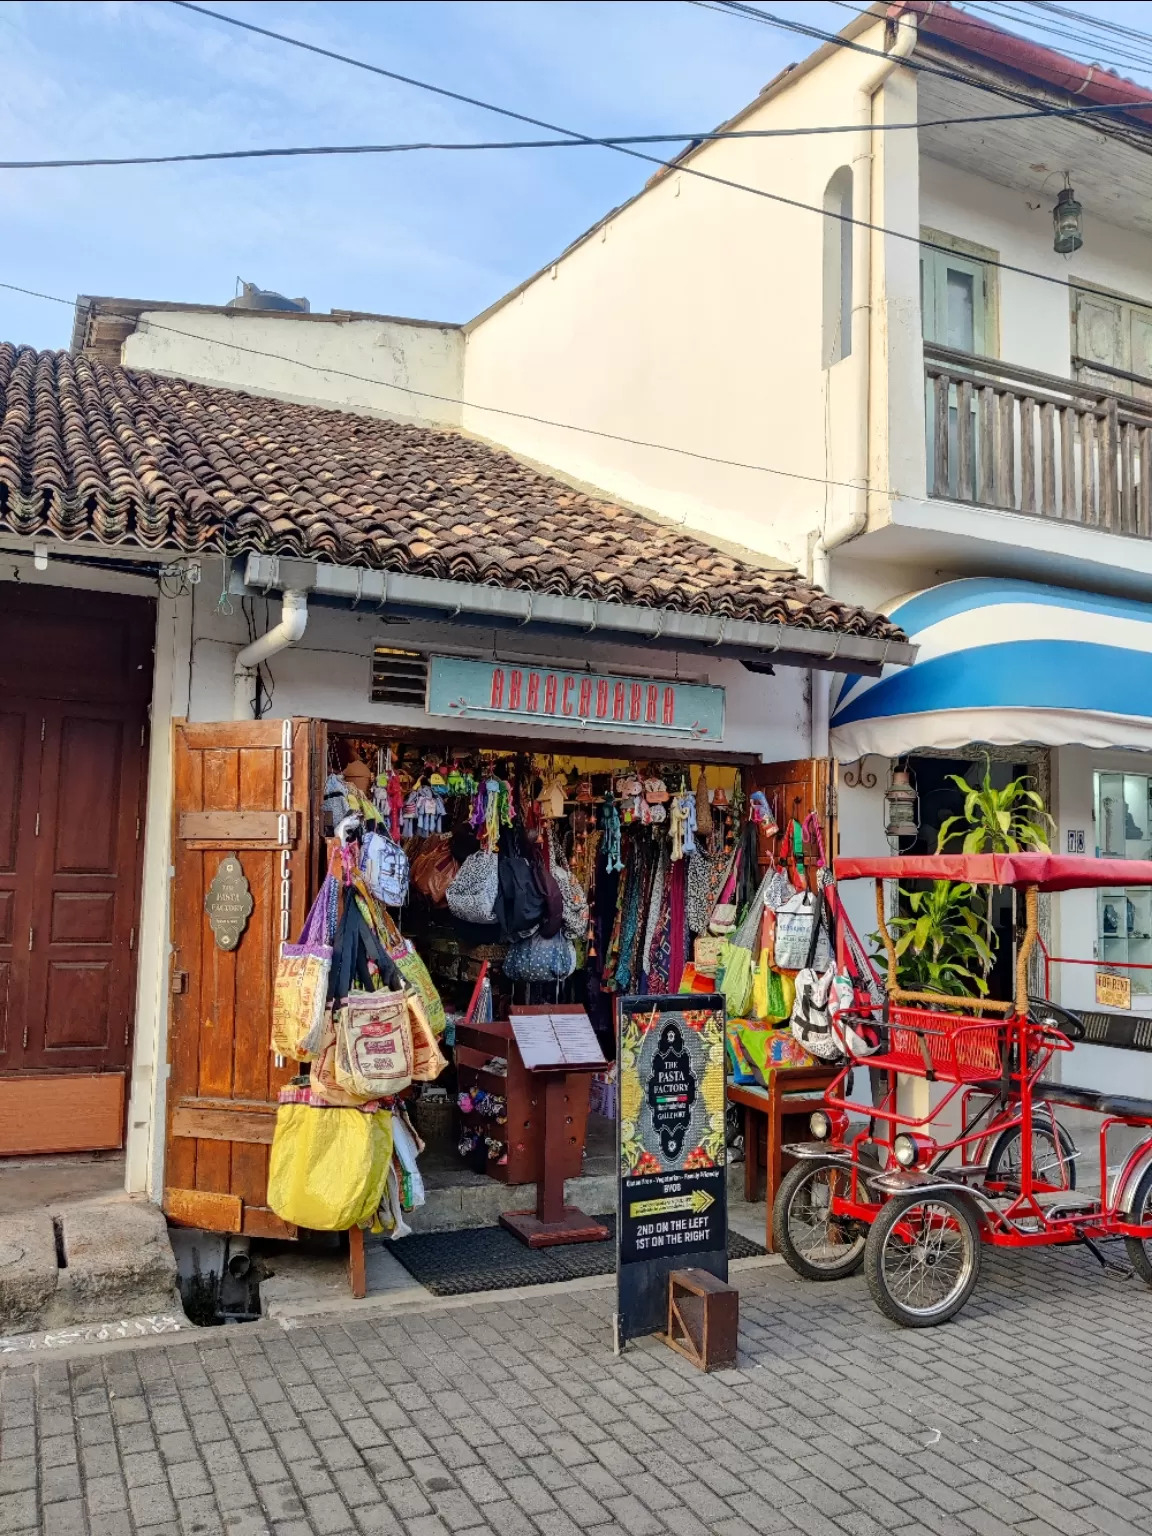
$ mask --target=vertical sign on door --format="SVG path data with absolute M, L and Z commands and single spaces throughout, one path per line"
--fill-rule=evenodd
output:
M 672 996 L 625 997 L 618 1000 L 618 1253 L 617 1348 L 627 1339 L 663 1329 L 667 1315 L 667 1275 L 683 1266 L 699 1267 L 727 1280 L 725 1012 L 721 995 Z

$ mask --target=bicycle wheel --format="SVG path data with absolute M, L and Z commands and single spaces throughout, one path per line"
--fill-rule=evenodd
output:
M 851 1175 L 841 1162 L 820 1159 L 799 1161 L 783 1179 L 774 1202 L 772 1231 L 775 1247 L 794 1271 L 809 1280 L 826 1281 L 845 1278 L 858 1270 L 865 1256 L 866 1225 L 858 1221 L 832 1215 L 832 1196 L 848 1197 L 851 1190 Z
M 1033 1123 L 1032 1136 L 1033 1179 L 1071 1190 L 1076 1188 L 1076 1147 L 1067 1131 L 1056 1122 L 1041 1121 Z M 1004 1182 L 1019 1187 L 1023 1163 L 1022 1128 L 1017 1124 L 1001 1132 L 994 1143 L 989 1159 L 988 1182 Z M 1062 1177 L 1067 1180 L 1066 1184 L 1059 1183 Z M 1063 1158 L 1063 1175 L 1060 1169 Z
M 949 1191 L 928 1192 L 889 1200 L 871 1226 L 866 1248 L 865 1273 L 874 1302 L 887 1317 L 903 1326 L 916 1328 L 938 1325 L 955 1315 L 966 1302 L 976 1283 L 980 1269 L 981 1247 L 977 1225 L 965 1200 Z
M 1128 1255 L 1134 1270 L 1145 1283 L 1152 1286 L 1152 1239 L 1143 1239 L 1135 1237 L 1125 1237 L 1125 1243 Z M 1152 1223 L 1152 1166 L 1142 1174 L 1137 1187 L 1130 1220 L 1141 1224 Z

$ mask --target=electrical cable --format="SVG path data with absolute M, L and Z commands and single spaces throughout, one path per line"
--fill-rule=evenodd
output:
M 974 29 L 1005 36 L 1007 31 L 1003 26 L 974 18 L 971 13 L 975 11 L 988 16 L 1006 16 L 1015 23 L 1054 37 L 1068 40 L 1077 45 L 1092 49 L 1094 56 L 1077 62 L 1108 62 L 1096 46 L 1098 40 L 1091 34 L 1081 30 L 1062 28 L 1035 19 L 1029 14 L 1030 6 L 1014 5 L 1003 0 L 997 0 L 991 4 L 980 3 L 980 0 L 969 0 L 968 10 L 959 12 L 951 18 L 954 25 L 968 25 Z M 1152 59 L 1147 55 L 1120 52 L 1112 62 L 1124 65 L 1136 64 L 1145 68 L 1152 67 Z M 832 0 L 836 4 L 856 15 L 875 15 L 867 7 L 852 4 L 850 0 Z M 726 9 L 721 0 L 719 4 L 709 8 Z M 1076 57 L 1069 50 L 1063 49 L 1068 57 Z M 1152 42 L 1152 37 L 1146 35 L 1144 41 Z
M 808 203 L 706 171 L 688 164 L 681 158 L 668 161 L 624 145 L 607 145 L 611 149 L 670 171 L 694 177 L 712 184 L 742 191 L 774 203 L 835 220 L 846 226 L 859 227 L 951 256 L 956 254 L 950 247 L 870 221 L 856 219 L 851 215 Z M 593 141 L 575 130 L 527 117 L 508 108 L 485 102 L 360 61 L 225 15 L 188 0 L 170 0 L 173 4 L 232 24 L 244 29 L 377 73 L 505 115 L 588 143 Z M 988 257 L 983 259 L 987 267 L 1026 276 L 1062 288 L 1076 287 L 1068 279 Z M 862 46 L 801 23 L 787 23 L 789 28 L 855 49 Z M 726 12 L 733 14 L 750 13 L 753 17 L 774 22 L 778 20 L 750 6 L 738 4 L 738 0 L 722 0 Z M 888 55 L 879 50 L 862 48 L 864 52 L 888 59 Z M 966 84 L 970 83 L 965 76 L 944 72 Z M 688 0 L 694 4 L 703 4 L 705 0 Z M 900 60 L 901 65 L 910 65 L 912 61 Z M 912 65 L 923 70 L 929 66 Z
M 480 404 L 357 373 L 267 351 L 217 337 L 201 336 L 148 319 L 148 328 L 173 334 L 184 340 L 193 340 L 297 367 L 434 401 L 606 439 L 631 446 L 638 446 L 676 454 L 696 460 L 822 485 L 829 484 L 853 490 L 860 490 L 858 482 L 845 482 L 699 452 L 677 445 L 659 443 L 497 406 Z M 74 301 L 0 281 L 0 288 L 74 308 Z M 211 387 L 232 388 L 242 387 L 222 383 Z M 875 494 L 899 494 L 877 488 Z
M 804 137 L 859 132 L 859 123 L 764 129 L 699 131 L 661 134 L 600 136 L 595 138 L 464 142 L 419 141 L 377 145 L 296 146 L 144 156 L 83 158 L 0 162 L 0 170 L 25 170 L 117 167 L 309 156 L 391 154 L 418 151 L 472 151 L 604 147 L 649 143 L 697 144 L 720 140 Z M 1010 113 L 1000 113 L 874 124 L 875 132 L 996 123 L 1052 117 L 1078 117 L 1129 111 L 1127 104 L 1108 103 L 1069 107 L 1049 107 Z
M 739 0 L 687 0 L 698 7 L 764 24 L 784 31 L 796 33 L 831 45 L 883 59 L 891 57 L 884 51 L 849 39 L 828 30 L 770 13 Z M 1021 89 L 972 79 L 969 75 L 924 60 L 905 59 L 900 61 L 902 66 L 916 72 L 952 80 L 974 89 L 1005 98 L 1033 104 L 1043 104 L 1042 98 Z M 871 14 L 841 0 L 833 0 L 858 15 Z M 1152 109 L 1151 102 L 1147 108 L 1128 103 L 1124 110 L 1133 113 Z M 974 27 L 986 28 L 988 23 L 972 21 Z M 988 28 L 1004 35 L 1003 28 Z M 1140 119 L 1134 119 L 1143 126 L 1149 126 Z

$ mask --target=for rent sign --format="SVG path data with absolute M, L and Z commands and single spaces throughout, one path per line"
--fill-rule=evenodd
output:
M 545 723 L 573 730 L 603 729 L 720 742 L 724 729 L 724 692 L 722 688 L 619 675 L 436 656 L 430 657 L 427 712 L 461 718 Z

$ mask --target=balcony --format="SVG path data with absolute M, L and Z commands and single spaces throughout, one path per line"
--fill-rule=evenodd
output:
M 1116 393 L 1084 380 L 1073 381 L 925 343 L 927 461 L 930 496 L 980 507 L 1024 514 L 1140 538 L 1152 538 L 1152 402 L 1120 391 L 1152 386 L 1151 380 L 1093 364 L 1094 375 L 1115 375 Z

